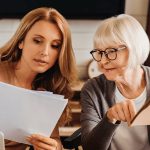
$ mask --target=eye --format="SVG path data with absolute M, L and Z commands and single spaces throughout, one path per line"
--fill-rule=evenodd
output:
M 42 40 L 38 38 L 35 38 L 33 39 L 34 43 L 38 44 L 42 43 Z
M 96 49 L 92 50 L 91 53 L 92 53 L 95 54 L 93 53 L 97 54 L 101 54 L 101 51 Z
M 50 46 L 55 49 L 60 49 L 61 47 L 61 45 L 59 44 L 54 44 Z
M 116 50 L 114 49 L 107 49 L 106 52 L 107 54 L 116 53 Z

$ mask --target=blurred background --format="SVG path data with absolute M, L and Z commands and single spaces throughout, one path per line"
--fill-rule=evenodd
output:
M 89 78 L 96 76 L 100 73 L 96 66 L 95 62 L 93 62 L 89 52 L 93 48 L 92 41 L 93 36 L 97 27 L 103 19 L 116 15 L 123 13 L 131 15 L 139 21 L 150 37 L 150 11 L 149 9 L 150 5 L 149 0 L 7 0 L 1 1 L 0 8 L 0 47 L 7 41 L 8 41 L 11 36 L 15 31 L 19 24 L 20 20 L 26 13 L 32 9 L 43 6 L 52 7 L 56 8 L 59 12 L 61 12 L 68 21 L 69 22 L 72 34 L 73 46 L 74 51 L 76 59 L 78 71 L 79 83 L 77 83 L 77 86 L 73 87 L 75 94 L 70 104 L 72 113 L 72 122 L 64 127 L 60 128 L 61 136 L 68 136 L 72 133 L 78 128 L 80 127 L 80 121 L 79 121 L 81 109 L 80 108 L 80 90 L 85 81 Z M 149 57 L 145 64 L 150 66 L 150 59 Z
M 148 12 L 149 0 L 70 0 L 40 0 L 6 0 L 1 2 L 0 9 L 0 47 L 9 39 L 16 29 L 21 19 L 26 13 L 32 9 L 43 6 L 51 7 L 55 8 L 63 14 L 68 21 L 70 25 L 72 33 L 73 45 L 74 50 L 76 58 L 78 69 L 78 75 L 80 80 L 85 80 L 92 76 L 97 75 L 98 72 L 91 67 L 89 71 L 89 65 L 92 59 L 89 53 L 93 47 L 92 42 L 93 35 L 97 27 L 100 23 L 102 19 L 119 14 L 124 13 L 129 14 L 135 17 L 142 25 L 146 31 L 148 27 Z M 91 66 L 95 66 L 94 64 Z

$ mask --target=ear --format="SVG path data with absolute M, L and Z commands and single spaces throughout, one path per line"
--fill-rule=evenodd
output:
M 24 46 L 23 41 L 21 41 L 18 46 L 20 48 L 18 49 L 23 49 L 23 44 Z

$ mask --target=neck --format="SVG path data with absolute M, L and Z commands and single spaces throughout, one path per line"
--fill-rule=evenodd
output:
M 129 98 L 134 98 L 140 95 L 143 90 L 144 90 L 145 86 L 145 81 L 143 69 L 140 66 L 135 69 L 131 69 L 133 70 L 129 69 L 127 70 L 124 76 L 120 77 L 115 81 L 117 86 L 122 94 L 126 97 Z
M 32 89 L 32 83 L 34 79 L 36 76 L 36 74 L 31 72 L 29 72 L 26 70 L 19 68 L 16 67 L 14 73 L 14 75 L 12 79 L 12 84 L 14 84 L 16 86 L 28 89 Z

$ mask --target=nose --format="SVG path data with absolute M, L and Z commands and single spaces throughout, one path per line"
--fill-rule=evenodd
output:
M 42 49 L 41 51 L 41 55 L 46 56 L 49 54 L 49 50 L 50 48 L 49 44 L 45 44 Z
M 109 61 L 105 53 L 103 53 L 102 56 L 100 63 L 103 64 L 105 64 L 109 62 Z

